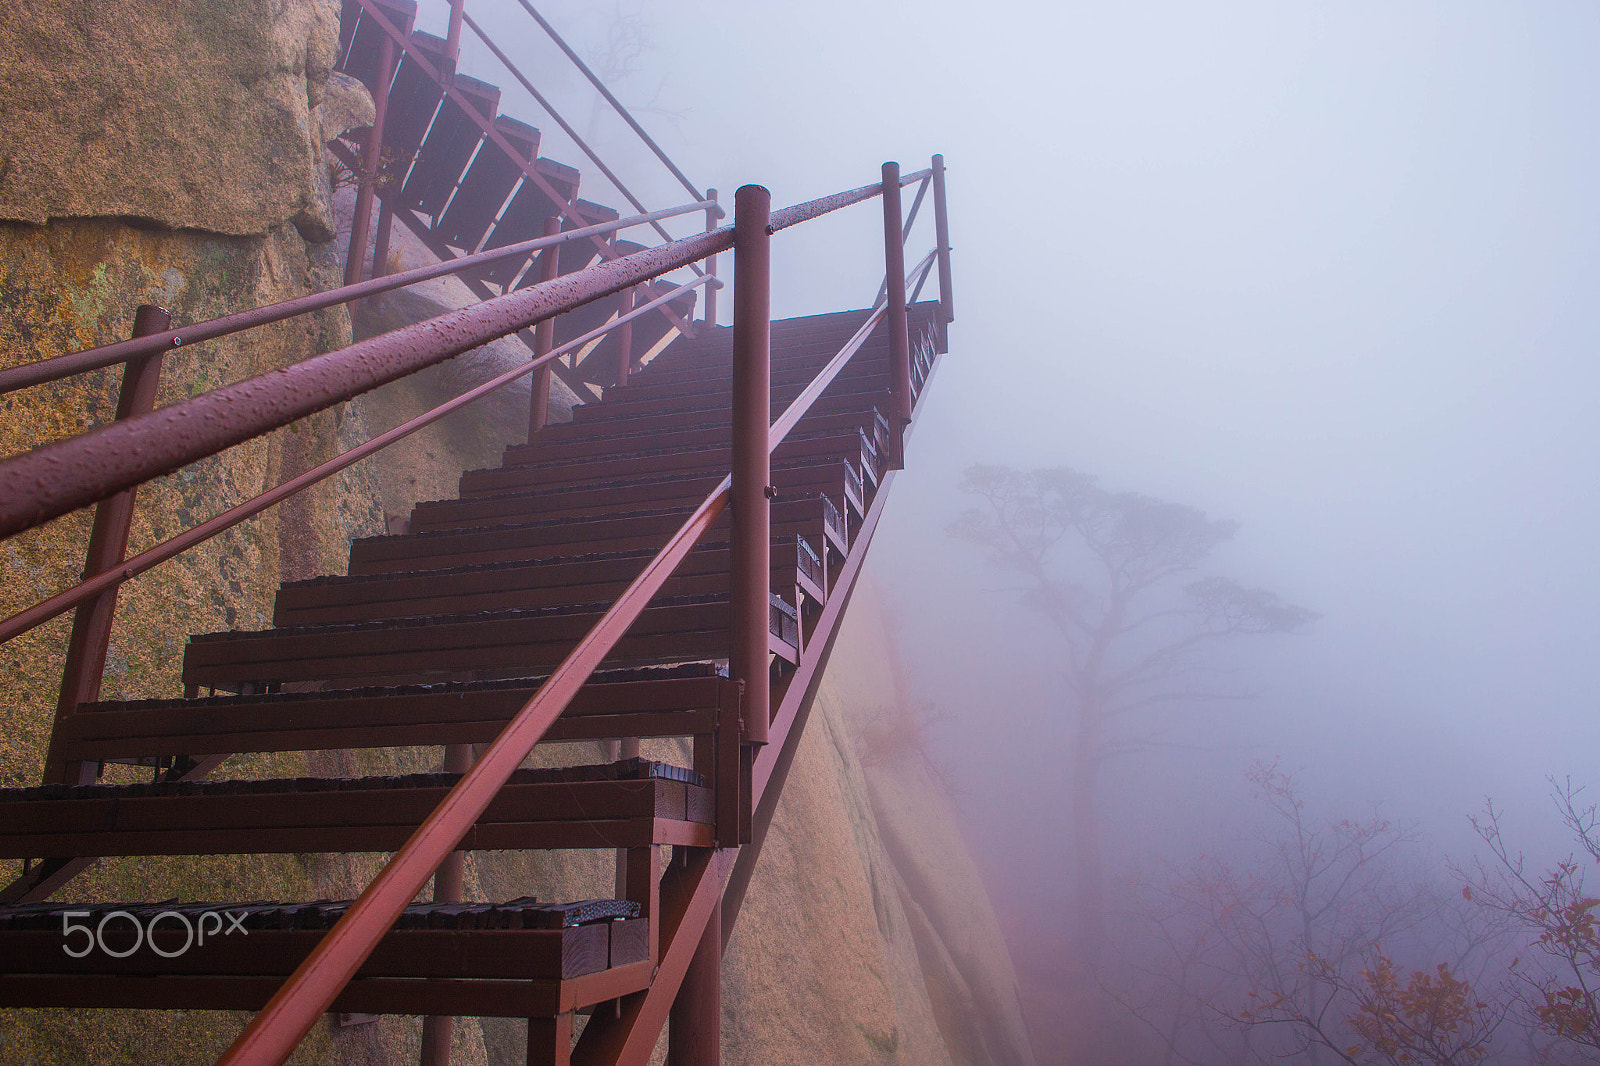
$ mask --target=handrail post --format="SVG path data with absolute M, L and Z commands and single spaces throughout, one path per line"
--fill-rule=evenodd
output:
M 890 161 L 882 165 L 882 189 L 886 282 L 888 300 L 886 322 L 889 332 L 890 377 L 892 391 L 891 442 L 893 469 L 903 468 L 903 435 L 911 415 L 911 395 L 908 330 L 905 299 L 904 256 L 899 163 Z
M 394 218 L 393 199 L 382 199 L 379 204 L 379 212 L 376 235 L 374 240 L 371 277 L 380 278 L 389 274 L 388 265 Z
M 459 59 L 460 42 L 465 0 L 449 0 L 450 10 L 446 42 L 446 53 L 452 64 L 456 64 Z
M 937 258 L 942 315 L 946 324 L 953 321 L 952 281 L 945 186 L 945 170 L 943 154 L 935 154 L 932 159 Z
M 713 280 L 704 287 L 704 322 L 711 327 L 716 327 L 719 282 Z M 720 207 L 714 206 L 706 209 L 705 216 L 705 231 L 710 232 L 716 229 L 721 213 Z M 714 280 L 717 275 L 717 255 L 712 255 L 705 260 L 705 270 Z M 707 188 L 705 198 L 714 203 L 718 198 L 718 190 L 714 188 Z
M 112 586 L 76 608 L 44 774 L 45 783 L 89 784 L 98 776 L 96 763 L 68 763 L 59 750 L 63 722 L 83 703 L 92 702 L 99 696 L 118 595 L 118 585 Z M 84 568 L 84 579 L 117 567 L 125 558 L 137 490 L 130 487 L 97 505 Z M 126 362 L 115 418 L 120 421 L 154 410 L 163 355 L 159 353 Z M 133 337 L 163 332 L 170 328 L 170 313 L 156 305 L 141 305 L 135 314 Z
M 450 1066 L 450 1049 L 453 1033 L 453 1017 L 427 1015 L 423 1020 L 419 1066 Z M 435 903 L 460 902 L 464 895 L 465 851 L 455 851 L 446 857 L 434 873 L 432 898 Z M 471 768 L 472 748 L 469 744 L 446 745 L 443 768 L 448 773 L 463 774 Z
M 375 115 L 363 151 L 356 204 L 352 220 L 351 236 L 345 274 L 345 285 L 362 280 L 371 225 L 371 212 L 376 186 L 388 100 L 389 88 L 395 69 L 395 48 L 393 40 L 386 34 L 382 37 L 374 97 Z
M 631 369 L 632 349 L 632 319 L 622 322 L 615 329 L 617 348 L 613 385 L 626 387 Z M 617 318 L 623 318 L 632 312 L 635 304 L 635 291 L 631 287 L 618 293 Z
M 770 443 L 770 193 L 765 187 L 750 185 L 739 188 L 735 195 L 734 340 L 732 375 L 732 532 L 730 588 L 730 676 L 744 683 L 744 739 L 755 744 L 766 744 L 769 733 L 770 697 L 768 617 L 770 608 Z
M 534 443 L 535 436 L 548 422 L 549 401 L 552 371 L 547 363 L 536 371 L 531 389 L 528 443 Z M 534 330 L 535 345 L 533 355 L 535 359 L 548 355 L 554 345 L 554 315 L 538 323 Z M 540 282 L 552 281 L 559 276 L 559 244 L 552 244 L 540 253 L 538 265 Z M 546 219 L 543 237 L 554 237 L 562 231 L 559 214 Z

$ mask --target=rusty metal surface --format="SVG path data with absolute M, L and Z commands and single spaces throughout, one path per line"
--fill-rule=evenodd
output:
M 217 516 L 80 583 L 0 622 L 0 644 L 134 576 L 140 574 L 337 472 L 440 419 L 542 365 L 537 360 L 508 371 L 276 487 L 230 509 Z M 578 337 L 543 357 L 544 367 L 569 350 L 574 350 L 616 324 Z M 677 291 L 705 284 L 705 279 L 697 279 L 633 311 L 639 316 L 651 310 L 653 304 L 670 300 Z
M 540 367 L 531 388 L 528 439 L 530 445 L 548 422 L 551 370 L 549 365 Z M 553 316 L 539 323 L 535 328 L 533 353 L 536 361 L 548 356 L 553 347 L 555 321 Z M 541 282 L 550 282 L 559 277 L 559 246 L 551 245 L 540 255 L 538 267 Z M 546 218 L 545 232 L 546 238 L 558 235 L 562 227 L 558 217 Z
M 940 297 L 943 308 L 945 322 L 954 321 L 951 269 L 944 158 L 940 153 L 933 157 L 933 178 L 936 242 Z
M 716 1066 L 720 1061 L 721 1039 L 721 1006 L 720 995 L 722 939 L 720 906 L 712 906 L 670 1012 L 666 1066 Z
M 106 437 L 111 427 L 62 444 L 90 441 L 54 465 L 36 463 L 49 448 L 18 458 L 37 461 L 31 469 L 0 462 L 0 536 L 7 535 L 8 477 L 15 478 L 20 470 L 53 485 L 70 478 L 71 464 L 97 455 L 115 460 L 117 448 L 144 445 L 157 454 L 137 455 L 108 480 L 132 476 L 133 485 L 172 462 L 173 454 L 188 455 L 195 437 L 208 443 L 211 451 L 250 437 L 299 416 L 283 414 L 290 408 L 307 413 L 475 346 L 490 338 L 512 332 L 591 299 L 630 290 L 638 281 L 669 270 L 660 253 L 704 258 L 735 245 L 734 228 L 740 229 L 736 259 L 736 321 L 729 340 L 737 339 L 738 356 L 731 361 L 733 388 L 733 446 L 662 455 L 631 464 L 640 474 L 677 476 L 677 470 L 701 479 L 704 465 L 732 461 L 735 473 L 722 479 L 669 540 L 531 698 L 526 701 L 477 762 L 445 795 L 358 900 L 276 994 L 220 1062 L 229 1063 L 277 1063 L 288 1055 L 320 1014 L 332 1004 L 352 1002 L 351 994 L 341 992 L 419 889 L 465 839 L 480 846 L 505 846 L 506 841 L 491 834 L 472 837 L 473 827 L 495 801 L 529 750 L 544 736 L 593 671 L 629 629 L 734 500 L 736 538 L 760 544 L 730 562 L 735 589 L 757 587 L 761 601 L 758 626 L 729 626 L 736 635 L 752 630 L 761 637 L 761 649 L 734 673 L 757 691 L 746 693 L 746 724 L 771 724 L 771 743 L 754 757 L 755 797 L 743 796 L 741 804 L 762 801 L 754 816 L 761 829 L 771 813 L 819 675 L 884 501 L 882 489 L 892 475 L 885 473 L 877 450 L 884 442 L 884 431 L 875 417 L 851 435 L 834 432 L 831 420 L 814 440 L 811 429 L 796 433 L 796 427 L 856 356 L 884 318 L 895 319 L 894 290 L 899 289 L 899 321 L 904 331 L 906 277 L 903 258 L 886 260 L 892 280 L 889 305 L 873 313 L 857 312 L 850 325 L 861 323 L 842 348 L 830 355 L 820 348 L 794 367 L 821 367 L 816 377 L 801 386 L 806 377 L 796 374 L 783 392 L 798 390 L 795 399 L 769 427 L 774 381 L 771 369 L 772 340 L 766 296 L 769 280 L 766 251 L 770 234 L 787 226 L 886 192 L 884 219 L 886 248 L 899 250 L 908 224 L 899 212 L 899 189 L 906 183 L 933 178 L 933 169 L 903 178 L 886 166 L 883 182 L 773 213 L 764 190 L 752 186 L 740 190 L 737 225 L 625 257 L 574 275 L 487 302 L 464 313 L 443 316 L 379 340 L 390 345 L 355 346 L 296 365 L 302 368 L 315 364 L 315 373 L 284 381 L 282 372 L 240 384 L 256 388 L 233 392 L 226 400 L 241 409 L 243 426 L 222 425 L 229 410 L 219 399 L 228 388 L 195 399 L 213 401 L 210 406 L 195 407 L 190 400 L 145 418 L 156 418 L 175 410 L 186 420 L 168 424 L 151 436 Z M 714 969 L 720 937 L 711 916 L 722 913 L 728 932 L 739 905 L 721 906 L 721 887 L 734 866 L 732 853 L 710 850 L 711 836 L 704 834 L 670 841 L 692 848 L 685 866 L 674 863 L 661 887 L 660 909 L 651 906 L 651 937 L 661 936 L 659 967 L 647 990 L 619 1002 L 618 1010 L 598 1012 L 583 1035 L 573 1062 L 643 1062 L 648 1057 L 680 986 L 687 989 L 681 1010 L 699 1015 L 709 993 L 714 1003 L 716 984 Z M 830 499 L 813 497 L 784 506 L 808 510 L 823 527 L 813 531 L 815 550 L 798 540 L 830 582 L 837 581 L 836 594 L 824 594 L 813 579 L 805 595 L 818 599 L 803 615 L 784 604 L 775 614 L 768 590 L 775 578 L 769 496 L 772 451 L 788 439 L 797 458 L 836 452 L 844 457 L 844 497 L 850 497 L 850 477 L 857 477 L 853 506 L 867 505 L 860 529 L 853 538 L 837 519 L 829 524 Z M 768 634 L 773 619 L 797 630 L 790 652 L 795 674 L 778 708 L 760 688 L 767 679 Z M 738 777 L 737 759 L 727 763 L 726 753 L 738 751 L 737 718 L 724 713 L 717 728 L 718 826 L 726 820 L 722 812 L 724 769 Z M 908 344 L 900 345 L 904 366 L 895 366 L 896 401 L 902 400 L 900 376 L 905 375 L 903 403 L 907 417 L 911 412 L 911 382 L 920 383 L 932 364 L 924 359 L 919 340 L 918 363 L 912 366 Z M 689 1051 L 687 1022 L 674 1042 L 673 1061 L 687 1064 L 714 1060 L 715 1041 Z M 448 998 L 410 1001 L 420 1014 L 473 1013 Z M 947 246 L 942 239 L 939 248 L 911 271 L 919 286 Z M 754 513 L 767 518 L 767 536 L 753 538 L 747 533 Z M 536 365 L 525 365 L 473 391 L 478 395 L 518 374 L 531 372 Z M 850 371 L 853 389 L 874 378 L 859 364 Z M 582 833 L 572 833 L 551 846 L 597 846 L 580 840 Z M 740 858 L 739 867 L 747 870 L 759 852 L 759 841 Z M 787 578 L 806 588 L 792 559 Z M 699 442 L 704 434 L 679 430 L 684 441 Z M 842 551 L 844 564 L 836 579 L 831 572 Z M 52 498 L 46 509 L 60 507 L 55 514 L 65 513 L 60 499 Z M 804 617 L 806 642 L 802 653 L 798 631 Z M 759 199 L 759 211 L 744 210 L 752 197 Z M 932 182 L 935 193 L 935 210 L 941 206 L 940 188 Z M 297 837 L 292 843 L 303 849 L 313 841 Z M 759 501 L 753 508 L 738 506 L 744 500 Z M 650 418 L 650 402 L 637 409 Z M 857 453 L 864 479 L 855 472 Z M 571 454 L 586 455 L 590 449 L 580 447 Z M 632 312 L 636 315 L 652 307 L 648 304 Z M 441 881 L 448 892 L 447 868 Z M 712 284 L 709 276 L 694 283 Z M 462 396 L 452 404 L 471 402 Z M 365 10 L 372 0 L 359 0 Z
M 832 212 L 880 196 L 883 190 L 882 182 L 876 182 L 869 185 L 804 202 L 773 212 L 769 221 L 768 232 L 773 234 Z
M 732 502 L 733 520 L 730 601 L 729 663 L 731 676 L 745 685 L 745 740 L 755 744 L 766 744 L 770 696 L 767 625 L 768 581 L 768 546 L 770 542 L 770 477 L 769 414 L 771 402 L 770 342 L 770 192 L 761 186 L 746 185 L 735 194 L 734 345 L 732 372 Z
M 354 211 L 344 279 L 346 286 L 362 280 L 367 252 L 367 244 L 371 223 L 371 211 L 376 192 L 377 178 L 382 156 L 382 141 L 388 104 L 389 88 L 393 78 L 396 62 L 394 41 L 385 36 L 380 43 L 376 83 L 372 92 L 375 108 L 374 122 L 367 130 L 363 153 L 358 193 Z M 373 273 L 382 274 L 380 268 Z
M 221 1066 L 274 1066 L 288 1057 L 320 1015 L 327 1010 L 444 857 L 464 837 L 588 677 L 726 505 L 731 479 L 724 481 L 566 659 L 376 877 L 361 896 L 219 1060 Z
M 416 48 L 405 34 L 394 25 L 375 0 L 354 0 L 388 38 L 414 61 L 417 67 L 439 84 L 450 101 L 460 110 L 460 114 L 478 127 L 485 145 L 491 143 L 520 169 L 525 179 L 545 195 L 561 215 L 580 227 L 590 224 L 580 207 L 575 190 L 567 196 L 561 195 L 539 170 L 534 161 L 519 154 L 492 120 L 492 108 L 480 109 L 458 85 L 457 77 L 446 75 Z M 667 306 L 658 311 L 688 336 L 693 336 L 693 327 Z M 615 256 L 605 241 L 592 237 L 595 246 L 604 258 Z M 485 89 L 493 89 L 496 101 L 500 91 L 496 87 L 462 76 L 460 82 L 473 82 Z
M 557 123 L 563 131 L 594 164 L 606 179 L 641 215 L 647 210 L 641 201 L 604 162 L 581 135 L 571 126 L 554 106 L 529 80 L 526 76 L 470 15 L 462 15 L 464 21 L 530 95 Z M 673 239 L 665 228 L 653 222 L 652 226 L 665 242 Z M 708 200 L 715 200 L 709 189 L 703 197 Z M 686 186 L 697 197 L 703 195 L 691 186 Z
M 0 538 L 7 537 L 328 407 L 595 299 L 611 294 L 733 245 L 731 227 L 650 249 L 410 326 L 118 423 L 0 462 Z
M 890 346 L 890 370 L 892 383 L 893 409 L 891 416 L 891 456 L 897 467 L 903 465 L 901 434 L 911 415 L 911 395 L 909 349 L 906 309 L 906 294 L 899 170 L 898 163 L 886 162 L 883 166 L 883 214 L 887 298 L 886 317 Z
M 718 298 L 717 294 L 720 287 L 720 282 L 707 286 L 704 295 L 704 322 L 713 328 L 717 323 Z M 723 212 L 717 204 L 718 192 L 716 188 L 708 188 L 705 195 L 710 205 L 706 209 L 704 228 L 706 232 L 714 231 Z M 713 255 L 706 259 L 706 272 L 714 278 L 717 274 L 717 256 Z

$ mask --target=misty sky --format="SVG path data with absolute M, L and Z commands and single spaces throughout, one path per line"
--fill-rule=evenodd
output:
M 1452 850 L 1486 793 L 1513 803 L 1513 826 L 1545 819 L 1543 775 L 1568 773 L 1600 790 L 1595 680 L 1600 569 L 1594 561 L 1597 370 L 1599 9 L 1587 4 L 961 4 L 957 3 L 643 3 L 647 48 L 618 86 L 694 180 L 723 189 L 761 181 L 781 205 L 872 181 L 887 157 L 915 170 L 936 150 L 948 157 L 958 319 L 869 565 L 903 624 L 902 651 L 917 690 L 952 714 L 941 742 L 960 757 L 964 811 L 982 848 L 1015 848 L 1028 840 L 1015 812 L 1056 805 L 1065 734 L 1050 705 L 1049 641 L 1029 639 L 996 578 L 942 530 L 962 505 L 954 484 L 971 462 L 1069 466 L 1243 523 L 1216 568 L 1324 614 L 1306 635 L 1260 642 L 1242 657 L 1263 694 L 1252 705 L 1199 710 L 1178 738 L 1203 747 L 1126 760 L 1107 799 L 1166 843 L 1200 831 L 1253 758 L 1281 754 L 1317 793 L 1357 815 L 1371 803 L 1422 822 Z M 774 313 L 803 314 L 868 304 L 883 268 L 875 205 L 777 238 Z M 530 29 L 522 56 L 587 123 L 591 104 L 510 4 L 491 24 Z M 609 5 L 566 3 L 545 8 L 593 56 Z M 683 199 L 647 158 L 624 155 L 652 207 Z M 616 125 L 594 127 L 609 151 L 628 152 Z M 548 134 L 544 154 L 583 164 Z M 528 104 L 506 110 L 548 127 Z

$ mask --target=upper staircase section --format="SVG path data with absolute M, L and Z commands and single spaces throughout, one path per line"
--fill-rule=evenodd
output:
M 383 206 L 373 264 L 375 273 L 385 270 L 389 227 L 397 219 L 442 261 L 517 246 L 552 232 L 613 223 L 622 217 L 617 209 L 579 198 L 580 170 L 540 155 L 541 131 L 526 121 L 500 113 L 501 87 L 460 72 L 450 40 L 413 28 L 418 8 L 412 0 L 342 0 L 338 69 L 360 80 L 380 103 L 376 125 L 351 134 L 351 145 L 334 149 Z M 686 290 L 672 295 L 659 312 L 636 321 L 627 337 L 610 333 L 578 352 L 557 371 L 583 398 L 596 398 L 584 385 L 616 385 L 620 360 L 635 369 L 681 333 L 691 332 L 697 294 Z M 481 298 L 544 280 L 532 253 L 502 258 L 457 274 Z M 612 234 L 609 239 L 576 240 L 560 246 L 558 274 L 569 274 L 599 262 L 641 250 L 645 246 Z M 555 323 L 554 344 L 563 344 L 617 317 L 617 305 L 597 304 L 573 310 Z M 364 206 L 359 202 L 350 258 L 358 264 L 365 257 Z M 668 294 L 670 286 L 649 282 L 633 295 L 641 303 Z M 608 167 L 603 169 L 615 187 L 644 209 Z M 553 109 L 553 116 L 584 151 L 590 149 Z M 721 211 L 713 207 L 707 211 L 708 228 Z M 499 53 L 512 75 L 524 76 Z M 366 151 L 366 163 L 357 160 L 356 150 Z M 709 198 L 689 186 L 697 201 Z

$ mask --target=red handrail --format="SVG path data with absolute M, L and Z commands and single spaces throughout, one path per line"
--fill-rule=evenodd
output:
M 436 264 L 342 286 L 327 291 L 259 307 L 213 319 L 0 370 L 0 394 L 129 361 L 188 344 L 198 343 L 461 271 L 487 263 L 530 254 L 553 245 L 627 229 L 656 220 L 715 208 L 715 200 L 706 200 L 536 238 L 489 251 L 483 251 Z
M 692 183 L 594 73 L 528 0 L 519 0 L 520 4 L 533 18 L 624 120 L 690 194 L 697 196 L 703 195 L 700 189 Z
M 136 485 L 496 339 L 732 246 L 732 227 L 727 227 L 642 251 L 319 355 L 273 372 L 219 388 L 144 415 L 119 422 L 0 461 L 0 539 L 31 528 L 128 487 Z
M 440 405 L 202 523 L 18 613 L 0 621 L 0 643 L 4 643 L 108 589 L 149 570 L 213 536 L 278 503 L 297 492 L 345 468 L 546 364 L 687 291 L 713 281 L 707 276 L 676 287 L 672 291 L 566 343 L 544 355 L 505 372 Z
M 646 210 L 643 204 L 567 121 L 477 23 L 471 16 L 463 13 L 464 21 L 543 109 L 554 119 L 564 132 L 595 165 L 606 179 L 641 213 Z M 656 223 L 653 227 L 665 241 L 673 239 L 665 228 Z M 705 197 L 704 193 L 697 191 L 693 195 Z

